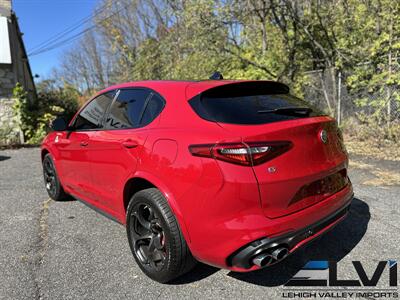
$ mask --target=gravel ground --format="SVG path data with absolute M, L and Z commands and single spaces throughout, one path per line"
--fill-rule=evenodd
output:
M 145 299 L 161 298 L 165 299 L 190 298 L 282 299 L 283 286 L 308 260 L 329 260 L 338 261 L 339 278 L 344 279 L 358 279 L 351 261 L 360 260 L 370 277 L 380 260 L 400 259 L 399 238 L 399 201 L 400 189 L 399 182 L 395 180 L 399 176 L 400 162 L 393 162 L 354 157 L 350 173 L 355 189 L 355 198 L 348 218 L 333 230 L 318 240 L 303 248 L 280 264 L 257 272 L 241 274 L 215 268 L 200 264 L 191 272 L 172 284 L 164 285 L 152 281 L 143 275 L 131 255 L 124 227 L 104 217 L 77 201 L 61 202 L 57 203 L 49 200 L 42 182 L 39 148 L 7 150 L 0 151 L 0 299 L 119 299 L 136 298 Z M 378 285 L 386 287 L 386 271 Z M 382 182 L 375 180 L 384 175 Z

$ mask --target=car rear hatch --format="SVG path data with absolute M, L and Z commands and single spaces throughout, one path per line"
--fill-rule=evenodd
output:
M 237 147 L 246 147 L 249 154 L 249 159 L 258 183 L 260 195 L 261 205 L 266 216 L 270 218 L 275 218 L 290 214 L 310 206 L 332 195 L 345 187 L 349 183 L 346 171 L 347 163 L 347 154 L 344 148 L 340 132 L 332 118 L 326 116 L 304 101 L 288 94 L 288 89 L 284 85 L 272 82 L 242 82 L 215 87 L 190 100 L 190 104 L 200 117 L 217 123 L 223 128 L 238 136 L 242 141 L 242 146 L 230 145 L 229 160 Z M 215 153 L 214 158 L 226 160 L 222 155 L 227 154 L 225 145 L 213 147 Z

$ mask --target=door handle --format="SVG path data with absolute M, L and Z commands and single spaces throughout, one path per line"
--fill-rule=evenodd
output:
M 122 141 L 122 146 L 129 149 L 137 147 L 139 145 L 138 142 L 130 139 Z
M 86 141 L 81 141 L 80 144 L 80 146 L 84 147 L 88 146 L 88 141 L 84 140 Z

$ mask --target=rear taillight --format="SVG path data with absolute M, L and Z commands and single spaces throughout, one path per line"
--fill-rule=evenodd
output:
M 260 142 L 230 143 L 208 144 L 193 145 L 189 146 L 189 151 L 195 156 L 212 158 L 236 164 L 247 166 L 258 165 L 270 160 L 282 154 L 287 151 L 292 147 L 292 143 L 288 141 L 276 141 L 272 142 Z

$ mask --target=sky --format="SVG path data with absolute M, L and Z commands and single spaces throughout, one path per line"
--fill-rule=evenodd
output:
M 18 18 L 20 29 L 23 34 L 23 38 L 26 49 L 28 53 L 35 47 L 69 27 L 77 23 L 82 19 L 90 15 L 99 4 L 99 0 L 12 0 L 12 6 Z M 67 49 L 73 46 L 73 42 L 48 52 L 29 57 L 30 64 L 33 74 L 38 74 L 40 79 L 48 78 L 51 69 L 59 65 L 61 54 Z M 72 33 L 77 33 L 86 27 L 81 27 Z

